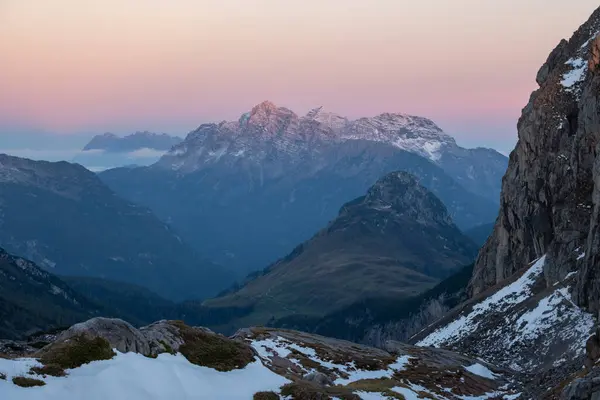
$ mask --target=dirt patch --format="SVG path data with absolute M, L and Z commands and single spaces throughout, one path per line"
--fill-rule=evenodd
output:
M 30 373 L 45 376 L 63 377 L 67 375 L 63 368 L 57 365 L 53 364 L 45 365 L 41 367 L 33 367 L 30 369 Z
M 76 368 L 82 365 L 95 361 L 112 359 L 116 355 L 106 339 L 98 337 L 92 338 L 83 334 L 75 337 L 63 342 L 56 343 L 45 349 L 40 358 L 40 362 L 44 365 L 47 371 L 51 371 L 56 374 L 61 370 Z
M 286 385 L 281 388 L 281 394 L 285 397 L 289 397 L 293 400 L 329 400 L 333 398 L 337 398 L 343 400 L 360 400 L 360 396 L 353 394 L 351 390 L 343 387 L 321 387 L 305 381 L 298 381 Z
M 400 382 L 408 381 L 414 384 L 417 384 L 436 394 L 441 395 L 448 394 L 443 389 L 448 389 L 456 396 L 481 396 L 487 393 L 497 390 L 496 382 L 490 380 L 471 373 L 460 367 L 452 369 L 440 369 L 420 364 L 417 359 L 412 359 L 404 370 L 395 374 L 394 378 Z
M 273 392 L 258 392 L 253 395 L 253 400 L 278 400 L 280 399 L 279 395 Z
M 12 382 L 16 385 L 22 387 L 33 387 L 44 386 L 45 382 L 41 380 L 26 377 L 22 376 L 17 376 L 12 379 Z
M 372 392 L 380 393 L 387 397 L 392 399 L 405 400 L 404 396 L 391 390 L 392 388 L 400 385 L 397 381 L 387 378 L 383 378 L 381 379 L 368 379 L 356 381 L 349 384 L 346 387 L 357 391 Z
M 180 346 L 179 352 L 185 356 L 190 363 L 211 368 L 224 372 L 243 368 L 254 360 L 254 353 L 249 345 L 219 335 L 190 327 L 179 321 L 174 321 L 173 324 L 179 328 L 184 344 Z

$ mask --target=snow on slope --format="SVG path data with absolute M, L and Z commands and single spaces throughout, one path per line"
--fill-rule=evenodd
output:
M 359 369 L 354 362 L 348 364 L 336 363 L 319 357 L 315 349 L 294 343 L 282 337 L 278 336 L 279 337 L 253 341 L 252 346 L 263 360 L 267 361 L 275 355 L 284 358 L 289 356 L 294 351 L 298 352 L 305 356 L 310 360 L 329 370 L 334 371 L 339 377 L 332 382 L 337 385 L 347 385 L 354 382 L 366 379 L 372 379 L 391 378 L 396 372 L 403 371 L 408 363 L 411 357 L 407 356 L 402 356 L 397 358 L 396 362 L 388 365 L 386 369 L 372 370 Z M 297 360 L 291 360 L 299 368 L 303 368 L 301 363 Z
M 0 398 L 14 400 L 107 400 L 161 400 L 174 399 L 181 400 L 196 399 L 251 400 L 254 393 L 261 391 L 279 391 L 279 387 L 290 381 L 272 372 L 259 361 L 247 365 L 244 369 L 222 372 L 192 364 L 182 355 L 160 354 L 157 359 L 148 358 L 142 355 L 133 353 L 119 353 L 112 360 L 98 361 L 68 371 L 68 377 L 49 377 L 43 378 L 47 385 L 41 387 L 23 388 L 14 385 L 11 381 L 14 376 L 23 376 L 31 366 L 40 365 L 33 359 L 9 360 L 0 359 L 0 372 L 7 375 L 7 380 L 0 380 Z
M 513 283 L 503 288 L 491 296 L 480 303 L 474 306 L 470 312 L 453 321 L 449 324 L 440 328 L 417 343 L 420 346 L 435 346 L 452 344 L 478 328 L 483 316 L 491 311 L 503 311 L 514 305 L 521 303 L 532 295 L 531 288 L 537 279 L 542 273 L 545 260 L 545 255 L 533 264 L 533 265 L 523 276 Z
M 430 399 L 440 400 L 517 399 L 519 394 L 510 375 L 498 369 L 493 371 L 482 363 L 470 358 L 442 350 L 420 348 L 396 342 L 389 342 L 386 348 L 389 352 L 344 341 L 300 332 L 267 328 L 252 328 L 247 330 L 242 330 L 238 334 L 252 346 L 266 365 L 270 365 L 274 368 L 300 377 L 318 373 L 326 375 L 331 381 L 331 386 L 351 388 L 362 400 L 397 398 L 398 393 L 408 399 L 422 399 L 425 392 Z
M 432 121 L 426 118 L 396 113 L 386 113 L 370 118 L 362 118 L 352 121 L 345 117 L 324 110 L 320 107 L 314 109 L 304 116 L 297 115 L 287 108 L 279 107 L 268 101 L 255 106 L 251 111 L 244 114 L 236 121 L 222 122 L 218 124 L 204 124 L 189 134 L 183 142 L 176 145 L 164 156 L 159 165 L 184 172 L 197 170 L 206 164 L 210 165 L 218 162 L 235 163 L 242 159 L 260 163 L 269 162 L 276 160 L 292 164 L 308 157 L 313 157 L 325 146 L 339 142 L 356 140 L 386 143 L 403 150 L 418 154 L 435 162 L 439 161 L 445 151 L 459 149 L 454 139 L 445 133 Z
M 482 300 L 463 308 L 458 314 L 436 326 L 430 328 L 423 334 L 418 335 L 419 339 L 416 345 L 448 348 L 459 351 L 467 351 L 497 365 L 508 367 L 520 372 L 531 372 L 537 369 L 555 367 L 582 357 L 585 351 L 585 343 L 591 334 L 595 324 L 593 316 L 576 306 L 571 299 L 569 288 L 573 283 L 576 274 L 570 273 L 563 282 L 558 282 L 547 289 L 543 283 L 543 269 L 546 257 L 544 256 L 533 263 L 523 275 Z

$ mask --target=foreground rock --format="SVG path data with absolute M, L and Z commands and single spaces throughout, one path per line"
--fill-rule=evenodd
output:
M 295 331 L 265 328 L 252 328 L 239 331 L 234 337 L 244 340 L 253 347 L 265 365 L 294 382 L 286 387 L 288 393 L 309 392 L 334 397 L 356 395 L 360 398 L 367 398 L 372 393 L 388 396 L 382 398 L 489 399 L 515 398 L 522 389 L 509 370 L 496 368 L 481 361 L 444 350 L 417 347 L 392 341 L 386 343 L 385 350 L 359 345 L 351 342 Z

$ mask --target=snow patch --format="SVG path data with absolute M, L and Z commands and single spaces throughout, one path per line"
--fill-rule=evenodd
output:
M 31 388 L 21 388 L 11 382 L 12 377 L 26 374 L 30 367 L 38 365 L 37 361 L 30 359 L 8 360 L 0 359 L 0 372 L 7 374 L 7 381 L 0 380 L 0 398 L 15 400 L 103 400 L 107 399 L 124 400 L 153 400 L 176 399 L 180 400 L 217 399 L 252 399 L 254 393 L 261 391 L 276 391 L 290 381 L 271 371 L 258 361 L 249 364 L 244 369 L 222 372 L 192 364 L 182 355 L 161 354 L 155 360 L 135 353 L 118 353 L 112 360 L 96 361 L 68 371 L 68 376 L 60 378 L 35 376 L 35 379 L 44 379 L 46 386 Z
M 472 310 L 467 314 L 438 329 L 417 343 L 418 346 L 437 346 L 443 343 L 450 344 L 457 341 L 464 336 L 476 330 L 479 326 L 481 317 L 492 311 L 498 311 L 505 310 L 528 299 L 532 295 L 531 288 L 537 279 L 542 273 L 546 258 L 545 255 L 538 260 L 517 280 L 501 289 L 480 303 L 474 306 Z
M 487 379 L 494 380 L 498 378 L 498 375 L 494 373 L 485 366 L 481 364 L 477 363 L 467 367 L 465 367 L 465 369 L 473 374 L 480 376 Z
M 568 89 L 572 88 L 574 86 L 578 83 L 584 80 L 587 68 L 587 64 L 584 59 L 580 58 L 571 58 L 565 63 L 573 68 L 571 70 L 564 74 L 561 83 L 562 86 Z
M 293 353 L 292 351 L 300 353 L 312 361 L 319 364 L 326 369 L 333 371 L 339 376 L 333 383 L 337 385 L 347 385 L 354 382 L 366 379 L 372 379 L 391 378 L 396 372 L 403 371 L 410 360 L 410 356 L 401 356 L 393 363 L 389 365 L 387 369 L 373 371 L 358 369 L 354 362 L 346 364 L 340 364 L 321 359 L 315 350 L 311 348 L 299 345 L 281 337 L 273 339 L 256 340 L 250 343 L 264 361 L 268 361 L 275 356 L 286 358 Z M 301 368 L 303 368 L 301 363 L 293 358 L 287 358 L 292 362 Z

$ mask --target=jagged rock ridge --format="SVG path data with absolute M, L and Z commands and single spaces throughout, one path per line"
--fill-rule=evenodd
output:
M 325 111 L 322 106 L 311 110 L 303 117 L 284 107 L 278 107 L 271 102 L 266 101 L 257 105 L 249 112 L 242 115 L 238 121 L 202 125 L 188 135 L 184 142 L 174 147 L 159 163 L 162 167 L 188 173 L 204 169 L 217 162 L 237 163 L 240 159 L 248 163 L 260 163 L 277 161 L 282 164 L 297 164 L 309 159 L 317 160 L 324 147 L 334 143 L 352 140 L 383 143 L 424 157 L 439 165 L 462 185 L 473 193 L 496 201 L 499 194 L 499 181 L 506 167 L 506 158 L 494 150 L 481 148 L 469 150 L 459 147 L 453 138 L 445 133 L 432 121 L 426 118 L 397 113 L 386 113 L 370 118 L 361 118 L 353 121 L 337 114 Z M 277 171 L 266 170 L 265 174 L 277 174 Z

